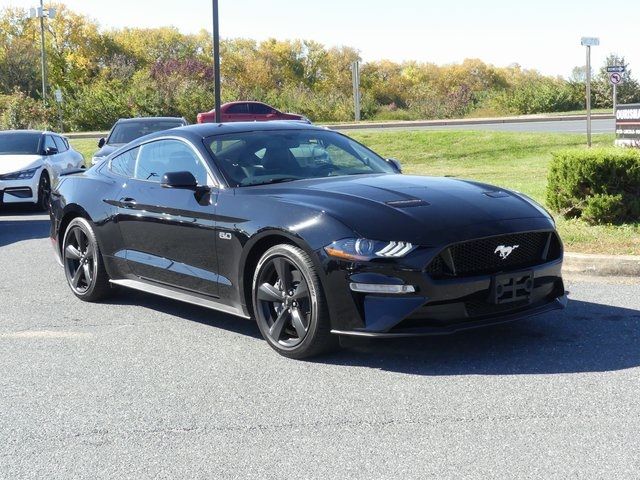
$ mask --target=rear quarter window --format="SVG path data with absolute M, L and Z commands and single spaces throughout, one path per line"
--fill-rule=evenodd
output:
M 132 178 L 134 174 L 136 161 L 139 150 L 139 146 L 115 157 L 110 161 L 109 170 L 114 173 L 123 177 Z

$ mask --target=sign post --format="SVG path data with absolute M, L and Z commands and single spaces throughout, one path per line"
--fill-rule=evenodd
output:
M 615 116 L 617 105 L 617 86 L 623 82 L 623 74 L 625 70 L 625 66 L 607 66 L 607 72 L 609 75 L 609 79 L 611 84 L 613 88 L 613 112 Z
M 354 105 L 355 121 L 360 121 L 361 116 L 360 97 L 360 80 L 359 61 L 355 60 L 352 64 L 352 79 L 353 85 Z
M 586 98 L 587 120 L 587 137 L 588 145 L 590 148 L 592 144 L 591 137 L 592 130 L 591 119 L 591 46 L 599 46 L 599 38 L 593 37 L 583 37 L 580 44 L 586 47 Z
M 63 96 L 62 92 L 60 88 L 57 88 L 54 93 L 55 99 L 57 103 L 58 107 L 59 134 L 63 132 L 63 119 L 62 108 Z

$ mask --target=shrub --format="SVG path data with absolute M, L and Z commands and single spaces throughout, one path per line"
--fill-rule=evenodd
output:
M 17 89 L 10 95 L 3 96 L 0 106 L 0 129 L 46 129 L 49 125 L 49 110 L 43 106 L 42 102 L 29 97 Z
M 548 176 L 547 197 L 547 204 L 567 217 L 580 217 L 591 223 L 615 223 L 640 220 L 640 151 L 631 149 L 610 148 L 611 149 L 578 150 L 564 151 L 555 154 L 551 163 Z

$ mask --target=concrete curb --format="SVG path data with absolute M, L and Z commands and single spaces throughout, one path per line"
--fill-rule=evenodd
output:
M 104 132 L 75 132 L 63 133 L 64 136 L 70 139 L 98 139 L 107 136 L 109 132 L 108 131 Z
M 407 128 L 414 127 L 443 126 L 470 125 L 504 124 L 509 123 L 528 123 L 558 121 L 575 121 L 586 120 L 586 115 L 559 115 L 557 116 L 529 116 L 490 118 L 456 119 L 442 120 L 407 121 L 385 122 L 353 123 L 349 123 L 328 125 L 328 128 L 336 130 L 382 129 L 403 127 Z M 591 119 L 614 119 L 613 114 L 594 114 Z
M 516 123 L 530 123 L 537 122 L 586 120 L 586 115 L 571 115 L 537 116 L 519 116 L 509 117 L 435 120 L 402 121 L 347 123 L 326 125 L 326 127 L 335 130 L 383 129 L 388 128 L 403 128 L 437 126 L 474 125 Z M 109 132 L 71 132 L 63 135 L 71 139 L 96 139 L 107 136 Z M 593 114 L 592 119 L 614 119 L 613 114 Z
M 601 276 L 640 277 L 640 256 L 628 255 L 612 255 L 590 254 L 572 253 L 568 252 L 564 254 L 563 273 L 576 275 Z

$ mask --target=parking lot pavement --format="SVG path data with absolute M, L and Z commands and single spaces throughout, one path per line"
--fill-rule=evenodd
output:
M 426 478 L 502 477 L 515 478 L 638 478 L 640 472 L 640 285 L 635 281 L 581 279 L 567 282 L 571 300 L 566 311 L 512 324 L 453 336 L 413 340 L 352 342 L 345 350 L 315 361 L 293 361 L 278 356 L 261 340 L 256 326 L 251 322 L 140 293 L 124 292 L 104 304 L 84 304 L 71 295 L 52 256 L 46 216 L 15 212 L 0 220 L 0 478 Z

